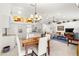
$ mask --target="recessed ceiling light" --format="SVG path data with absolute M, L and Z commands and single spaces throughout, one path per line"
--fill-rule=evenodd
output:
M 73 21 L 77 21 L 77 19 L 73 19 Z
M 66 22 L 71 22 L 69 20 Z
M 62 22 L 65 23 L 65 21 Z

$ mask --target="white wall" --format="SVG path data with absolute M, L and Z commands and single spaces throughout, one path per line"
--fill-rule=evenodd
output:
M 65 28 L 74 28 L 75 33 L 76 32 L 79 32 L 79 21 L 74 21 L 76 22 L 66 22 L 68 23 L 57 24 L 57 26 L 64 26 L 64 31 L 58 31 L 57 28 L 56 26 L 56 31 L 58 32 L 62 32 L 62 35 L 65 31 Z
M 55 34 L 56 32 L 56 28 L 57 24 L 55 23 L 53 23 L 49 26 L 51 26 L 52 34 Z
M 43 24 L 43 31 L 45 32 L 49 32 L 53 34 L 56 32 L 56 23 L 51 23 L 53 24 Z
M 4 3 L 0 3 L 0 28 L 5 28 L 9 27 L 9 21 L 10 9 L 10 4 Z
M 9 28 L 7 28 L 7 34 L 13 34 L 13 35 L 17 34 L 17 24 L 13 24 L 13 23 L 9 25 Z
M 0 15 L 0 28 L 8 28 L 9 26 L 9 15 Z

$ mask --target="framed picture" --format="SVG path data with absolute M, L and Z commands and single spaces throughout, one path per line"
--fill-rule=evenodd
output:
M 64 31 L 64 26 L 57 26 L 57 30 L 60 31 Z

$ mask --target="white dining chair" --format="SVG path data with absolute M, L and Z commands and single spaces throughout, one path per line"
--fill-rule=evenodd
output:
M 45 55 L 46 57 L 47 53 L 47 41 L 48 41 L 47 37 L 43 37 L 39 39 L 39 41 L 38 48 L 33 48 L 33 52 L 32 50 L 33 54 L 35 54 L 36 56 L 40 56 Z
M 22 47 L 21 43 L 17 35 L 16 37 L 16 42 L 18 50 L 18 55 L 21 56 L 26 56 L 26 51 L 24 47 Z M 28 53 L 28 55 L 32 53 L 32 49 L 28 49 L 27 55 Z
M 51 35 L 50 34 L 46 34 L 47 39 L 50 40 Z

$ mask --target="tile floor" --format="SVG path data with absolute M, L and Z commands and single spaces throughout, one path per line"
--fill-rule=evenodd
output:
M 50 44 L 51 44 L 50 48 L 51 46 L 50 51 L 50 56 L 76 56 L 76 46 L 75 45 L 71 45 L 71 43 L 68 47 L 67 44 L 54 40 L 51 40 Z M 4 53 L 0 55 L 2 56 L 17 56 L 18 55 L 17 48 L 16 46 L 15 48 L 7 53 Z
M 50 51 L 50 56 L 76 56 L 76 46 L 75 45 L 71 45 L 71 43 L 68 47 L 66 43 L 63 43 L 59 41 L 55 40 L 51 40 L 50 45 L 51 43 L 51 49 L 50 47 L 51 51 L 50 49 L 51 53 Z

